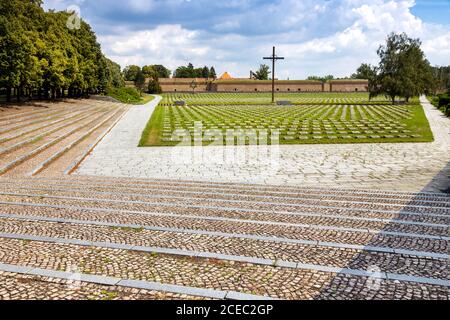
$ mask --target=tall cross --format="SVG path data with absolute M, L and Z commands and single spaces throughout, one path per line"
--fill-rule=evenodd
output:
M 273 48 L 273 55 L 269 57 L 265 57 L 262 59 L 267 60 L 272 60 L 272 103 L 276 102 L 275 101 L 275 64 L 276 60 L 284 60 L 284 57 L 277 57 L 276 54 L 275 49 L 275 45 Z

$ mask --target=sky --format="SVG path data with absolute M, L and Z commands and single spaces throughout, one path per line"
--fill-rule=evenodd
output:
M 214 66 L 218 74 L 228 71 L 233 77 L 248 77 L 250 70 L 256 71 L 261 63 L 267 63 L 261 58 L 271 54 L 272 46 L 276 45 L 278 54 L 286 59 L 277 63 L 277 79 L 303 79 L 311 75 L 321 76 L 331 74 L 337 77 L 350 76 L 362 62 L 378 64 L 376 50 L 390 32 L 405 32 L 411 37 L 422 39 L 424 53 L 432 65 L 450 65 L 450 0 L 274 0 L 89 0 L 44 0 L 44 9 L 66 10 L 75 6 L 84 20 L 91 24 L 106 55 L 124 67 L 131 64 L 143 65 L 152 64 L 162 64 L 172 70 L 189 62 L 197 66 Z

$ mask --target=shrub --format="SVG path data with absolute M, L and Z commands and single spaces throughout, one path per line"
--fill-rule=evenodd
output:
M 130 87 L 123 87 L 119 88 L 109 88 L 107 91 L 107 95 L 108 95 L 124 103 L 139 103 L 141 100 L 141 96 L 138 90 L 134 88 Z
M 449 103 L 450 105 L 450 96 L 446 94 L 443 94 L 438 96 L 439 98 L 439 102 L 438 107 L 441 108 L 447 106 Z
M 161 86 L 160 85 L 158 81 L 156 80 L 151 79 L 149 82 L 148 89 L 148 93 L 155 94 L 161 94 L 162 92 Z

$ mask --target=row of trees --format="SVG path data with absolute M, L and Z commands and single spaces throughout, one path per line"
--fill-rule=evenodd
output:
M 71 96 L 83 96 L 92 93 L 104 92 L 108 86 L 120 86 L 124 85 L 119 65 L 108 59 L 103 55 L 99 44 L 94 33 L 86 22 L 79 20 L 79 25 L 74 28 L 68 28 L 68 22 L 72 19 L 76 18 L 73 13 L 63 12 L 44 12 L 41 0 L 0 0 L 0 70 L 0 86 L 5 92 L 6 98 L 9 102 L 13 93 L 20 102 L 21 97 L 30 97 L 35 96 L 47 98 L 54 98 L 63 97 L 67 94 Z
M 145 91 L 149 93 L 158 94 L 162 92 L 161 88 L 159 84 L 159 78 L 166 78 L 170 77 L 171 71 L 162 65 L 148 65 L 141 68 L 141 67 L 134 65 L 130 65 L 125 68 L 123 72 L 123 76 L 126 81 L 133 81 L 136 87 L 141 93 Z
M 131 65 L 124 68 L 123 72 L 123 76 L 126 81 L 135 81 L 142 74 L 146 78 L 170 78 L 171 71 L 162 65 L 147 65 L 142 68 L 136 65 Z
M 450 66 L 446 66 L 442 67 L 433 67 L 432 69 L 434 80 L 434 94 L 438 93 L 442 93 L 445 92 L 450 93 Z
M 190 63 L 186 66 L 181 66 L 177 68 L 174 72 L 173 77 L 176 78 L 205 78 L 216 79 L 217 77 L 216 72 L 214 67 L 209 68 L 206 66 L 202 68 L 195 68 L 192 63 Z

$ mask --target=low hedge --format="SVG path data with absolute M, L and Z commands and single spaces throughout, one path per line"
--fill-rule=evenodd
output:
M 107 90 L 107 95 L 108 95 L 124 103 L 137 103 L 141 102 L 142 98 L 141 95 L 138 90 L 132 87 L 123 87 L 119 88 L 111 88 Z

